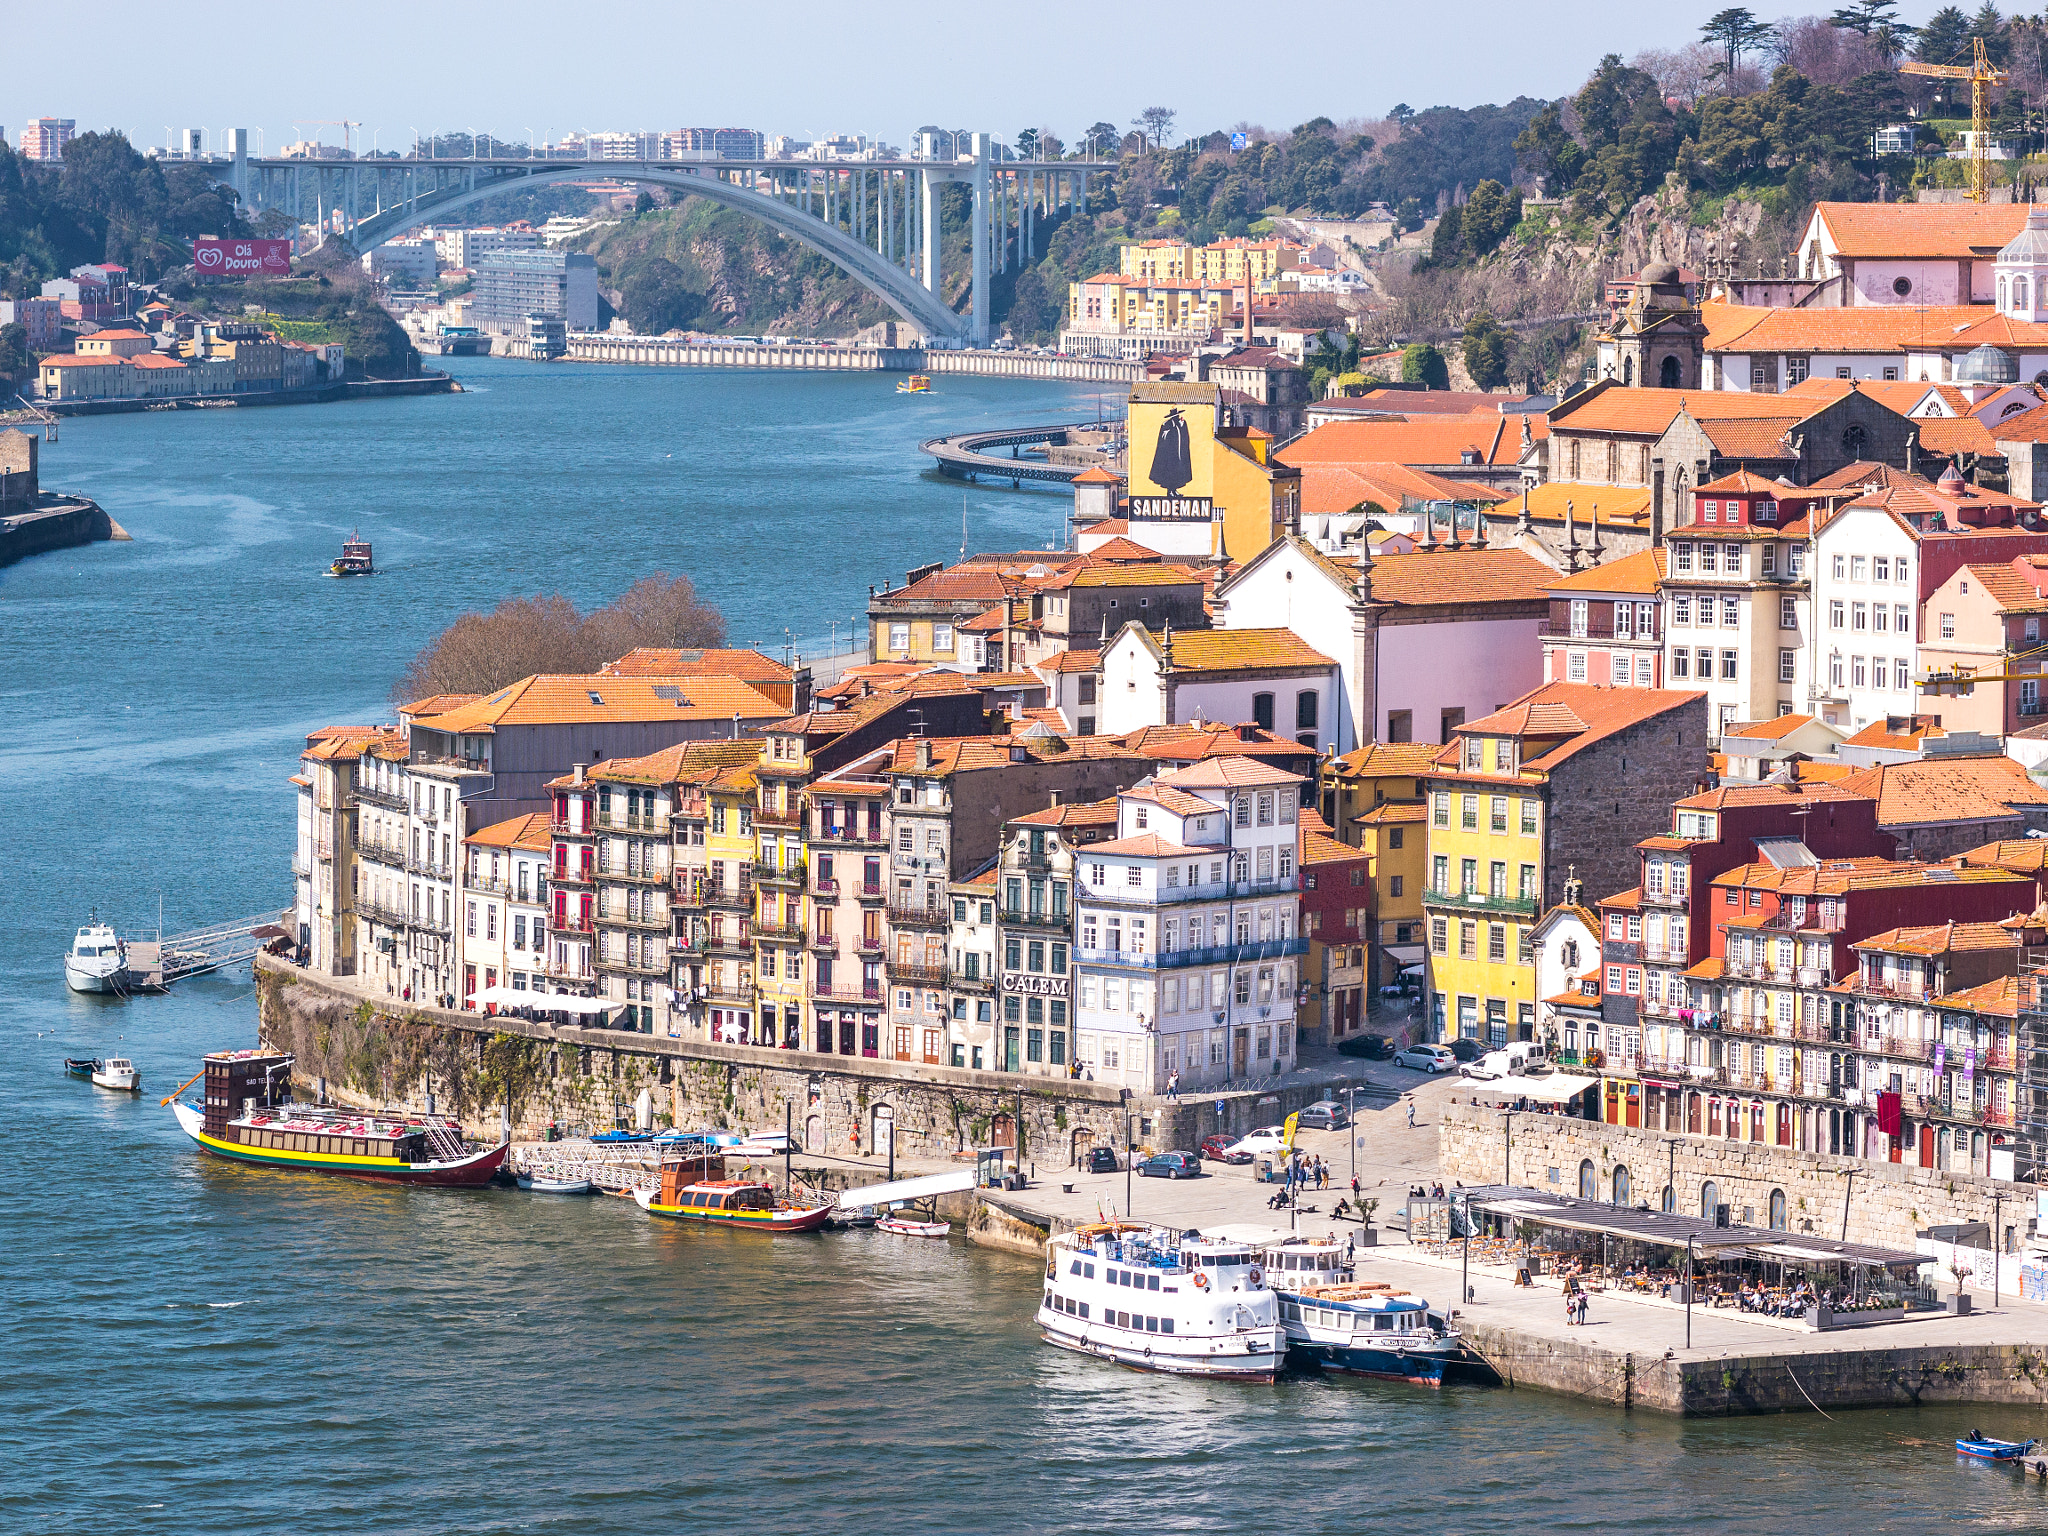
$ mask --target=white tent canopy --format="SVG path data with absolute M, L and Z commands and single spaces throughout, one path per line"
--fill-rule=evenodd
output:
M 1531 1077 L 1512 1075 L 1489 1081 L 1474 1081 L 1469 1084 L 1476 1093 L 1512 1099 L 1519 1098 L 1534 1102 L 1561 1103 L 1575 1098 L 1598 1083 L 1598 1078 L 1559 1072 L 1540 1077 Z
M 547 1011 L 558 1011 L 578 1015 L 588 1015 L 609 1012 L 623 1005 L 604 998 L 584 997 L 545 993 L 537 990 L 517 990 L 501 985 L 482 988 L 467 999 L 480 1007 L 496 1004 L 500 1008 L 529 1007 Z

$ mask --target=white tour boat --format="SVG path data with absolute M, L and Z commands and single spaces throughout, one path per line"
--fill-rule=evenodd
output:
M 120 991 L 126 968 L 125 946 L 111 927 L 97 922 L 96 918 L 77 930 L 72 948 L 64 957 L 65 978 L 71 990 L 83 993 L 114 993 Z
M 1140 1223 L 1108 1221 L 1054 1236 L 1049 1245 L 1045 1289 L 1038 1319 L 1045 1342 L 1140 1369 L 1166 1373 L 1271 1381 L 1286 1353 L 1274 1295 L 1266 1286 L 1258 1247 Z
M 97 1086 L 112 1090 L 131 1093 L 139 1091 L 139 1074 L 130 1059 L 121 1057 L 110 1057 L 98 1063 L 91 1072 L 91 1081 Z

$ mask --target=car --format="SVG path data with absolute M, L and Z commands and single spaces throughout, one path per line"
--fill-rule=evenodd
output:
M 1194 1154 L 1176 1151 L 1156 1154 L 1136 1162 L 1134 1170 L 1139 1176 L 1162 1177 L 1173 1179 L 1201 1177 L 1203 1173 L 1199 1160 Z
M 1250 1153 L 1237 1153 L 1233 1151 L 1237 1138 L 1227 1133 L 1217 1133 L 1204 1138 L 1200 1144 L 1199 1153 L 1203 1157 L 1234 1164 L 1246 1163 L 1251 1160 Z
M 1544 1047 L 1536 1041 L 1513 1042 L 1504 1049 L 1489 1052 L 1479 1060 L 1461 1065 L 1458 1070 L 1463 1077 L 1485 1080 L 1494 1080 L 1514 1075 L 1526 1074 L 1546 1066 Z
M 1447 1042 L 1447 1047 L 1458 1062 L 1473 1062 L 1482 1058 L 1487 1052 L 1487 1047 L 1478 1040 L 1467 1037 L 1463 1037 Z
M 1089 1149 L 1083 1156 L 1083 1171 L 1090 1173 L 1111 1173 L 1119 1171 L 1120 1165 L 1116 1152 L 1113 1148 L 1105 1146 L 1097 1146 Z
M 1450 1048 L 1435 1044 L 1416 1044 L 1408 1047 L 1396 1053 L 1394 1060 L 1397 1066 L 1420 1070 L 1431 1074 L 1451 1070 L 1456 1064 L 1457 1059 Z
M 1231 1145 L 1228 1150 L 1233 1153 L 1242 1153 L 1247 1158 L 1278 1153 L 1282 1150 L 1287 1140 L 1287 1133 L 1282 1126 L 1270 1126 L 1254 1130 Z
M 1361 1034 L 1352 1036 L 1338 1042 L 1336 1049 L 1342 1055 L 1373 1060 L 1387 1060 L 1394 1055 L 1395 1047 L 1392 1041 L 1385 1036 L 1374 1034 Z
M 1312 1104 L 1299 1111 L 1298 1124 L 1301 1128 L 1334 1130 L 1347 1127 L 1351 1122 L 1344 1106 L 1334 1101 L 1324 1100 Z

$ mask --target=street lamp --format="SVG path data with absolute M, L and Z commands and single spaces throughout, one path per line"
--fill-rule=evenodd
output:
M 1689 1233 L 1687 1237 L 1686 1288 L 1686 1348 L 1690 1350 L 1692 1343 L 1691 1323 L 1694 1286 L 1694 1245 L 1697 1235 Z

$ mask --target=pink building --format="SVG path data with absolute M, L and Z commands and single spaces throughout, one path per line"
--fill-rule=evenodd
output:
M 64 146 L 76 137 L 75 120 L 44 117 L 31 121 L 23 130 L 18 152 L 26 158 L 39 161 L 57 161 L 62 159 Z

